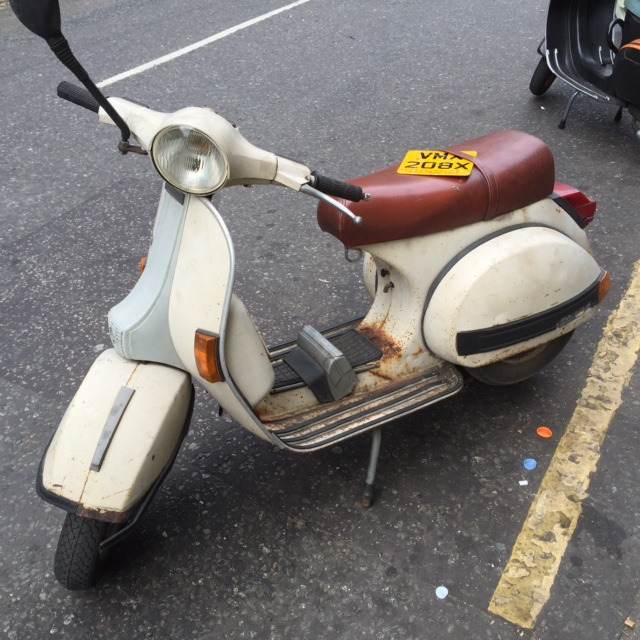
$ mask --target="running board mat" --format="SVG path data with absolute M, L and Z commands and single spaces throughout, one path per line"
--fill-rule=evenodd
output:
M 340 401 L 314 408 L 303 415 L 276 421 L 265 426 L 280 440 L 287 450 L 308 451 L 321 449 L 369 430 L 377 428 L 388 422 L 416 411 L 456 393 L 463 385 L 462 374 L 452 365 L 445 363 L 434 367 L 424 374 L 386 387 L 377 393 L 352 394 Z
M 332 336 L 327 336 L 330 342 L 345 355 L 351 366 L 355 369 L 380 360 L 382 354 L 381 350 L 364 336 L 354 329 L 349 329 Z M 280 392 L 306 385 L 298 374 L 282 359 L 284 354 L 278 353 L 277 357 L 271 359 L 275 375 L 274 392 Z M 332 332 L 330 330 L 322 334 Z M 291 349 L 295 347 L 293 342 Z

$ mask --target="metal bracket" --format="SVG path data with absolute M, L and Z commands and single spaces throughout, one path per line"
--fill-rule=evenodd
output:
M 356 263 L 360 261 L 363 257 L 363 250 L 359 248 L 351 249 L 345 246 L 345 258 L 348 262 L 352 263 Z M 354 255 L 351 257 L 350 251 L 352 251 Z
M 135 145 L 131 145 L 128 141 L 121 140 L 118 144 L 118 149 L 122 155 L 126 155 L 128 153 L 135 153 L 141 155 L 148 155 L 148 151 L 139 146 Z

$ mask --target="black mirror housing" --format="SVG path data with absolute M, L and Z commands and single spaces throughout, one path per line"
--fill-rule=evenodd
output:
M 9 0 L 12 10 L 21 23 L 31 31 L 46 40 L 61 36 L 61 26 L 60 9 L 58 0 Z
M 121 131 L 122 138 L 121 142 L 126 143 L 131 135 L 129 127 L 105 97 L 73 54 L 67 41 L 61 32 L 61 22 L 59 0 L 9 0 L 11 8 L 21 23 L 32 32 L 45 40 L 58 59 L 73 73 L 111 118 Z

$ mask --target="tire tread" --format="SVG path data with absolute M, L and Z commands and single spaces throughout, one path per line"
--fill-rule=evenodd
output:
M 62 527 L 54 560 L 54 573 L 58 581 L 66 588 L 70 590 L 88 589 L 94 585 L 97 579 L 100 555 L 100 544 L 104 539 L 108 523 L 94 519 L 81 517 L 69 512 L 66 517 Z
M 532 76 L 529 87 L 532 94 L 536 96 L 542 96 L 552 85 L 556 77 L 547 65 L 546 58 L 541 57 Z

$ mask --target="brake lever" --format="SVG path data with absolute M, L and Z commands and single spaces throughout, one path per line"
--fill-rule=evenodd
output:
M 307 184 L 305 184 L 300 187 L 300 192 L 315 198 L 333 207 L 343 214 L 350 218 L 356 225 L 362 225 L 363 219 L 359 216 L 357 216 L 346 207 L 339 202 Z

